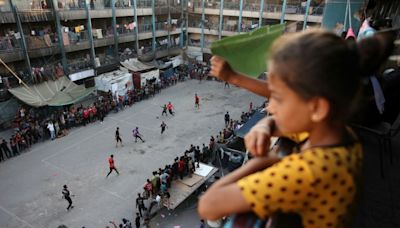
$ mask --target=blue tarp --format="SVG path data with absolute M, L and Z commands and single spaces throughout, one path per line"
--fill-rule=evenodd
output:
M 256 111 L 239 130 L 235 131 L 235 135 L 239 137 L 243 138 L 257 122 L 266 116 L 266 113 L 258 111 Z
M 174 71 L 173 68 L 169 68 L 169 69 L 164 71 L 163 74 L 164 78 L 167 78 L 165 79 L 172 77 L 174 75 Z

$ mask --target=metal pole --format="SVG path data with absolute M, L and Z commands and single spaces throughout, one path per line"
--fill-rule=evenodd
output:
M 152 3 L 152 50 L 155 51 L 156 51 L 156 38 L 155 21 L 155 0 L 152 0 L 151 5 Z
M 201 53 L 203 53 L 204 45 L 204 31 L 205 15 L 205 0 L 202 0 L 202 12 L 201 27 Z
M 139 49 L 139 42 L 138 31 L 138 27 L 137 10 L 137 0 L 132 0 L 134 9 L 134 17 L 135 27 L 134 27 L 136 39 L 135 38 L 136 53 L 138 53 Z
M 112 26 L 114 37 L 114 46 L 115 56 L 117 60 L 119 59 L 118 48 L 118 36 L 116 26 L 116 15 L 115 0 L 112 0 Z
M 184 13 L 184 0 L 181 0 L 181 19 L 180 28 L 181 30 L 179 42 L 180 42 L 180 48 L 183 48 L 183 29 Z
M 285 20 L 285 13 L 287 2 L 287 0 L 284 0 L 282 5 L 282 9 L 280 21 L 280 24 L 283 24 Z
M 219 17 L 220 15 L 219 20 L 219 26 L 218 35 L 219 41 L 222 37 L 222 33 L 223 27 L 222 28 L 223 22 L 223 10 L 224 0 L 221 0 L 220 5 L 220 10 L 219 15 L 220 13 Z
M 85 9 L 87 16 L 87 20 L 88 34 L 90 42 L 90 51 L 91 61 L 94 69 L 95 68 L 97 67 L 95 61 L 95 54 L 94 43 L 92 31 L 91 17 L 89 11 L 89 9 L 88 5 L 87 0 L 85 0 Z
M 239 14 L 238 29 L 238 33 L 242 32 L 241 31 L 242 18 L 243 4 L 243 0 L 240 0 L 240 9 Z
M 167 0 L 168 14 L 168 26 L 167 35 L 168 39 L 167 37 L 168 41 L 167 46 L 168 50 L 170 48 L 171 38 L 170 29 L 171 31 L 171 17 L 170 6 L 170 2 L 171 1 Z
M 310 6 L 311 0 L 307 0 L 306 4 L 306 8 L 304 17 L 303 26 L 303 30 L 305 30 L 307 25 L 308 18 L 308 14 Z
M 259 19 L 259 22 L 258 27 L 260 28 L 262 26 L 262 22 L 264 9 L 264 0 L 261 0 L 260 3 Z
M 31 76 L 31 80 L 33 81 L 32 69 L 28 52 L 27 48 L 27 44 L 25 39 L 25 35 L 24 35 L 22 26 L 21 21 L 19 15 L 17 11 L 17 8 L 13 5 L 12 0 L 9 0 L 10 4 L 11 7 L 14 14 L 15 19 L 17 24 L 17 27 L 21 37 L 21 46 L 25 57 L 25 61 L 28 68 L 29 75 Z
M 58 11 L 53 7 L 56 23 L 57 33 L 59 46 L 61 54 L 61 61 L 65 75 L 68 75 L 69 73 L 67 61 L 66 52 L 64 46 L 62 34 L 62 27 L 60 21 L 60 16 Z

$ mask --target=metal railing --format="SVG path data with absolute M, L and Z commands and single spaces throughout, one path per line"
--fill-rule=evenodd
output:
M 236 32 L 238 28 L 237 25 L 236 23 L 236 25 L 232 25 L 224 24 L 222 30 L 225 31 Z
M 138 1 L 137 2 L 137 8 L 151 8 L 151 4 L 152 2 L 148 0 L 140 0 Z
M 168 29 L 168 25 L 167 22 L 157 22 L 156 24 L 155 22 L 155 27 L 157 31 L 160 30 L 166 30 Z
M 151 32 L 152 30 L 152 25 L 150 24 L 140 24 L 138 27 L 138 31 L 139 33 L 144 32 Z
M 75 44 L 79 44 L 79 43 L 88 41 L 89 40 L 89 36 L 88 31 L 82 31 L 79 33 L 71 32 L 71 30 L 68 34 L 69 39 L 69 43 L 73 45 Z
M 93 66 L 90 60 L 82 58 L 77 60 L 71 61 L 67 61 L 70 62 L 66 65 L 68 65 L 68 69 L 70 74 L 73 73 L 79 72 L 85 70 L 92 68 L 93 68 Z
M 8 37 L 1 37 L 0 40 L 0 52 L 9 52 L 18 51 L 20 50 L 19 41 L 20 40 L 15 39 L 14 35 L 12 38 Z

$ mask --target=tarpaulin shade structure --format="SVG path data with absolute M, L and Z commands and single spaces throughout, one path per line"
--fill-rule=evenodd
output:
M 235 130 L 235 135 L 239 137 L 244 138 L 244 137 L 256 123 L 266 116 L 266 113 L 258 111 L 256 111 L 244 124 L 241 128 L 236 131 Z
M 212 43 L 211 50 L 212 54 L 224 58 L 230 65 L 233 70 L 245 75 L 256 78 L 262 73 L 267 71 L 267 66 L 266 64 L 268 56 L 268 52 L 274 40 L 282 34 L 285 28 L 285 24 L 277 24 L 279 25 L 266 26 L 250 32 L 229 37 L 223 39 Z
M 81 100 L 94 91 L 94 88 L 87 89 L 82 85 L 78 85 L 73 82 L 66 77 L 62 77 L 55 81 L 47 81 L 36 85 L 32 85 L 28 87 L 22 86 L 16 88 L 8 89 L 12 94 L 20 100 L 29 105 L 34 107 L 49 106 L 61 106 L 66 105 L 73 104 Z
M 136 58 L 130 58 L 132 59 L 126 60 L 123 62 L 121 62 L 121 65 L 126 68 L 132 71 L 137 72 L 145 71 L 151 69 L 155 68 L 154 66 L 150 64 L 146 64 L 140 61 Z

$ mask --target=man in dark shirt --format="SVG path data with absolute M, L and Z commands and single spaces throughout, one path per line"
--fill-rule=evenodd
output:
M 67 200 L 69 204 L 67 208 L 67 212 L 68 211 L 73 208 L 75 207 L 73 206 L 72 205 L 72 199 L 69 197 L 71 197 L 70 192 L 67 187 L 67 185 L 64 185 L 63 188 L 62 192 L 63 196 L 63 198 Z
M 144 217 L 143 216 L 142 210 L 147 210 L 147 209 L 144 204 L 144 199 L 145 198 L 141 197 L 140 193 L 138 193 L 138 197 L 136 199 L 136 208 L 138 208 L 140 216 L 140 217 Z
M 135 222 L 136 228 L 140 228 L 140 217 L 139 213 L 136 213 L 136 217 Z
M 118 147 L 118 142 L 120 142 L 120 143 L 123 148 L 122 140 L 120 136 L 119 130 L 119 126 L 118 128 L 117 126 L 115 134 L 116 143 L 116 147 Z
M 225 127 L 228 127 L 229 125 L 230 117 L 229 112 L 226 112 L 225 116 L 224 117 L 225 123 Z

